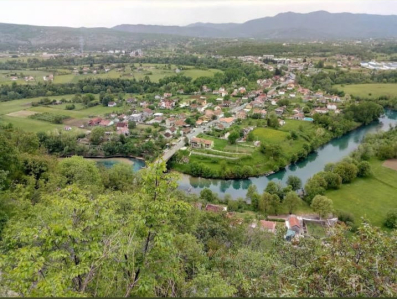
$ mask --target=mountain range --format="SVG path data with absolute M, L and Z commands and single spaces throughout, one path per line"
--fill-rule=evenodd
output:
M 116 26 L 111 29 L 120 31 L 139 33 L 153 33 L 181 35 L 195 37 L 240 38 L 254 38 L 280 40 L 341 39 L 382 38 L 392 38 L 397 37 L 397 15 L 379 15 L 363 14 L 341 13 L 331 13 L 324 11 L 317 11 L 305 14 L 289 12 L 279 14 L 273 17 L 268 17 L 251 20 L 241 24 L 233 23 L 220 24 L 206 23 L 196 23 L 186 26 L 164 26 L 142 25 L 131 25 L 125 24 Z
M 279 14 L 275 16 L 251 20 L 241 24 L 233 23 L 216 24 L 212 23 L 196 23 L 184 26 L 136 25 L 123 24 L 110 28 L 75 28 L 65 27 L 21 25 L 0 23 L 0 50 L 9 50 L 21 48 L 37 48 L 44 47 L 55 48 L 71 47 L 80 48 L 82 39 L 86 49 L 95 50 L 130 47 L 150 47 L 154 42 L 158 45 L 162 42 L 167 43 L 171 42 L 175 43 L 188 37 L 213 38 L 250 38 L 279 41 L 316 40 L 362 39 L 373 38 L 397 38 L 397 15 L 382 15 L 339 13 L 331 13 L 324 11 L 318 11 L 304 14 L 289 12 Z

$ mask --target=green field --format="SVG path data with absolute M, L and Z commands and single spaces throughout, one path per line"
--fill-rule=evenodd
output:
M 381 96 L 386 96 L 397 97 L 397 84 L 356 84 L 354 85 L 344 85 L 343 87 L 340 85 L 334 85 L 337 89 L 342 90 L 347 94 L 368 98 L 377 98 Z
M 73 122 L 65 121 L 68 125 L 72 126 L 73 130 L 77 129 L 79 128 L 73 128 L 79 126 L 86 121 L 88 121 L 89 117 L 100 116 L 107 113 L 122 112 L 129 109 L 128 107 L 105 107 L 101 105 L 88 108 L 84 108 L 83 104 L 75 103 L 76 109 L 74 110 L 66 110 L 65 108 L 67 104 L 31 107 L 31 102 L 37 102 L 44 97 L 38 97 L 40 98 L 35 98 L 16 100 L 4 102 L 0 102 L 0 123 L 11 123 L 16 127 L 21 128 L 27 131 L 31 131 L 35 132 L 42 131 L 47 131 L 58 128 L 64 128 L 64 125 L 57 125 L 42 121 L 30 119 L 26 113 L 33 112 L 41 113 L 48 112 L 54 114 L 69 116 Z M 63 99 L 70 100 L 74 95 L 64 95 L 62 96 L 54 96 L 49 98 L 59 100 Z
M 397 180 L 397 171 L 387 168 L 382 166 L 383 162 L 381 161 L 371 161 L 371 165 L 373 173 L 373 177 L 362 179 L 357 179 L 351 184 L 345 185 L 339 190 L 327 191 L 326 196 L 332 199 L 334 203 L 334 209 L 348 212 L 354 215 L 356 222 L 360 222 L 360 217 L 365 217 L 373 224 L 378 226 L 382 225 L 388 211 L 397 208 L 397 188 L 396 184 Z
M 267 128 L 257 128 L 253 130 L 254 137 L 255 139 L 268 144 L 277 144 L 281 143 L 286 139 L 289 134 L 285 132 L 273 129 Z
M 63 129 L 65 125 L 60 125 L 54 124 L 47 122 L 32 119 L 28 118 L 24 118 L 8 116 L 1 116 L 0 119 L 0 124 L 6 124 L 11 123 L 14 127 L 22 129 L 26 131 L 33 132 L 41 132 L 39 131 L 47 132 L 56 129 Z

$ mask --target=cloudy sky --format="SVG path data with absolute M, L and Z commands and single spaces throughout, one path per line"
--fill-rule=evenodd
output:
M 325 10 L 331 12 L 344 12 L 381 14 L 386 15 L 397 14 L 397 0 L 261 0 L 133 0 L 0 0 L 0 23 L 9 23 L 39 25 L 81 27 L 110 27 L 120 24 L 146 24 L 169 25 L 185 25 L 196 22 L 212 22 L 216 23 L 235 22 L 241 23 L 251 19 L 275 15 L 281 12 L 291 11 L 304 13 L 319 10 Z

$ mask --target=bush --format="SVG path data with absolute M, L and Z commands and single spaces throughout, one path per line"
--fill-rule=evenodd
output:
M 68 110 L 74 110 L 75 109 L 75 105 L 73 104 L 70 104 L 66 105 L 65 109 Z
M 361 161 L 357 166 L 358 167 L 358 171 L 357 176 L 360 177 L 367 177 L 371 175 L 371 167 L 369 162 L 365 161 Z
M 388 213 L 386 217 L 386 221 L 385 219 L 384 225 L 388 228 L 392 229 L 396 229 L 397 227 L 397 210 L 393 210 L 389 212 Z
M 63 120 L 69 118 L 68 116 L 62 115 L 52 114 L 48 112 L 44 112 L 46 113 L 40 113 L 29 116 L 29 118 L 43 121 L 50 122 L 56 124 L 62 124 Z
M 336 211 L 337 216 L 339 220 L 349 225 L 349 223 L 353 224 L 355 222 L 354 217 L 352 214 L 344 211 L 338 211 L 340 210 Z

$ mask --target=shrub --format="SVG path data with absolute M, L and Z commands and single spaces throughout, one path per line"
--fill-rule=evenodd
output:
M 389 212 L 388 213 L 386 217 L 386 221 L 385 219 L 384 225 L 388 228 L 395 229 L 397 228 L 397 210 L 393 210 Z

